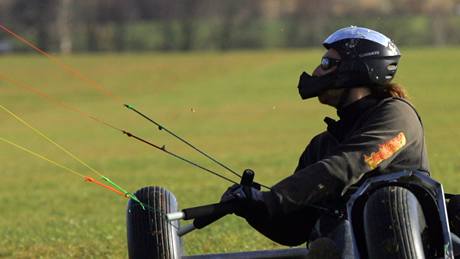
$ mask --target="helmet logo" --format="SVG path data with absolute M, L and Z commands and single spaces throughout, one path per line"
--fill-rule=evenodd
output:
M 378 51 L 366 52 L 368 53 L 359 54 L 360 59 L 361 58 L 365 57 L 372 56 L 380 55 L 380 51 L 376 50 Z
M 349 41 L 345 43 L 345 46 L 350 49 L 351 49 L 355 48 L 358 43 L 359 43 L 359 39 L 350 39 Z

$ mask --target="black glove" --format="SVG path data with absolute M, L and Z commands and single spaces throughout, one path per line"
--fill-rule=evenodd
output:
M 234 213 L 239 216 L 248 219 L 263 218 L 272 217 L 280 207 L 277 202 L 276 195 L 271 192 L 263 192 L 258 189 L 254 187 L 246 186 L 236 184 L 228 188 L 226 192 L 222 195 L 221 202 L 230 202 L 228 201 L 236 202 L 236 207 Z

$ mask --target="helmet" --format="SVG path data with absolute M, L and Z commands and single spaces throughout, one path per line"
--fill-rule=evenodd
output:
M 339 74 L 354 74 L 352 78 L 356 80 L 355 85 L 381 86 L 391 81 L 396 73 L 398 63 L 400 56 L 400 51 L 392 41 L 384 35 L 376 31 L 361 27 L 352 26 L 340 29 L 332 34 L 323 42 L 323 46 L 327 49 L 331 48 L 337 51 L 340 55 L 342 60 L 337 69 Z
M 330 35 L 323 43 L 324 47 L 328 49 L 334 49 L 340 54 L 341 59 L 337 61 L 337 69 L 333 72 L 320 77 L 312 76 L 305 72 L 301 73 L 298 86 L 299 93 L 303 100 L 317 96 L 322 92 L 329 89 L 345 88 L 348 89 L 361 86 L 376 87 L 382 86 L 391 81 L 396 73 L 400 56 L 399 50 L 389 38 L 378 32 L 363 27 L 350 26 L 339 30 Z M 341 100 L 345 100 L 347 95 L 346 93 Z

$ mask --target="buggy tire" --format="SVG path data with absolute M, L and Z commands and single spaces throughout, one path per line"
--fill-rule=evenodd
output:
M 364 208 L 364 229 L 368 258 L 383 259 L 393 258 L 404 259 L 421 259 L 425 258 L 422 233 L 426 226 L 425 218 L 421 208 L 420 204 L 414 194 L 407 189 L 399 186 L 386 186 L 378 189 L 370 195 Z
M 127 210 L 127 237 L 129 258 L 134 259 L 148 259 L 152 258 L 157 259 L 172 259 L 181 258 L 182 252 L 181 240 L 177 233 L 179 226 L 178 221 L 168 222 L 166 218 L 166 213 L 178 211 L 176 199 L 172 193 L 161 187 L 144 187 L 136 192 L 135 195 L 145 206 L 145 210 L 136 202 L 131 199 L 129 200 Z

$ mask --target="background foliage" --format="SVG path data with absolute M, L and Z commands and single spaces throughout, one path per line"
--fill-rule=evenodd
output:
M 351 25 L 366 26 L 390 36 L 399 45 L 451 45 L 460 43 L 460 0 L 393 0 L 389 1 L 371 0 L 179 0 L 88 0 L 84 1 L 68 0 L 0 0 L 0 22 L 34 40 L 41 48 L 52 51 L 66 53 L 73 52 L 102 51 L 133 52 L 154 50 L 161 51 L 219 50 L 240 49 L 316 47 L 330 34 L 338 28 Z M 0 33 L 0 51 L 29 51 Z

